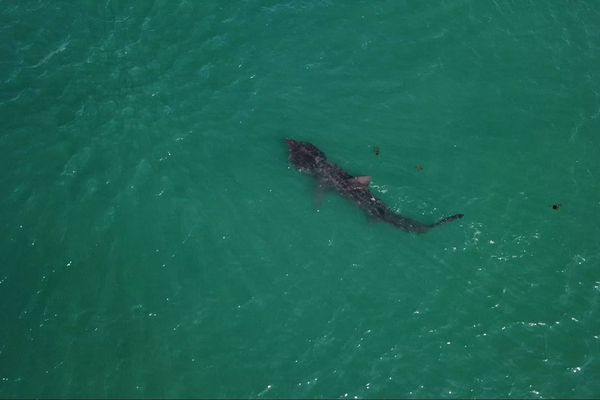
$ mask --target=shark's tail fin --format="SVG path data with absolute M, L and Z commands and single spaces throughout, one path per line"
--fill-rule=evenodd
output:
M 444 218 L 437 222 L 431 225 L 430 227 L 433 228 L 441 225 L 447 223 L 463 218 L 464 214 L 457 214 Z

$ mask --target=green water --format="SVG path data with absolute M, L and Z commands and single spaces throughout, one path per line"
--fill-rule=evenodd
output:
M 407 398 L 438 397 L 596 398 L 600 396 L 600 136 L 600 3 L 596 1 L 259 1 L 4 1 L 0 2 L 0 397 L 98 397 Z M 399 213 L 428 223 L 459 211 L 466 217 L 418 237 L 368 220 L 356 206 L 329 193 L 317 210 L 312 179 L 288 167 L 284 137 L 311 141 L 352 174 L 373 175 L 372 190 Z

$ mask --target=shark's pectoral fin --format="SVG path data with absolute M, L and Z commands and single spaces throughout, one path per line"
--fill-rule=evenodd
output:
M 358 176 L 350 179 L 354 185 L 355 184 L 356 186 L 367 187 L 368 187 L 371 181 L 372 177 L 370 176 Z
M 320 183 L 316 185 L 314 199 L 316 209 L 320 209 L 324 199 L 326 191 L 330 190 L 331 188 L 325 184 L 321 182 Z
M 377 224 L 383 222 L 382 220 L 374 216 L 370 215 L 368 215 L 367 218 L 368 222 L 372 224 Z

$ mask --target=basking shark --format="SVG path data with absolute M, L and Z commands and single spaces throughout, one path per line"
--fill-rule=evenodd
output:
M 312 175 L 317 179 L 320 187 L 326 189 L 333 189 L 341 195 L 355 203 L 372 218 L 389 223 L 407 232 L 421 234 L 441 225 L 462 218 L 464 214 L 457 214 L 444 218 L 433 224 L 425 224 L 398 214 L 389 209 L 383 202 L 375 197 L 368 189 L 371 180 L 371 176 L 352 176 L 341 168 L 329 161 L 324 153 L 311 143 L 287 139 L 287 143 L 289 151 L 289 160 L 299 171 Z

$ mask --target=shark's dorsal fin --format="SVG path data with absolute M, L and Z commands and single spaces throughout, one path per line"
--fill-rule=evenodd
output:
M 357 186 L 368 187 L 371 181 L 372 177 L 370 176 L 356 176 L 358 177 L 353 177 L 351 178 L 352 182 L 356 184 Z

